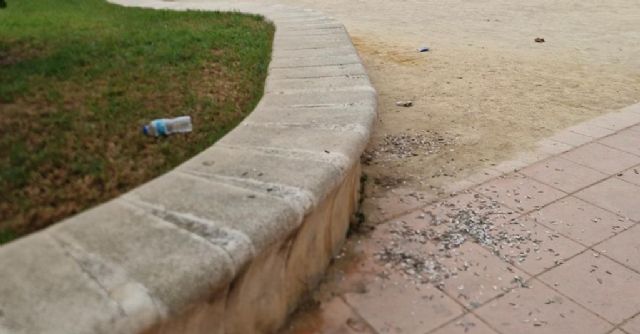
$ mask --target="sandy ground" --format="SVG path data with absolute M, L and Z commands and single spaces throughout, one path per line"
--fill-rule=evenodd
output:
M 388 180 L 419 190 L 428 190 L 464 176 L 486 165 L 504 160 L 557 130 L 633 103 L 640 99 L 640 7 L 635 0 L 594 1 L 513 1 L 499 0 L 399 1 L 377 0 L 344 1 L 276 0 L 321 10 L 345 23 L 380 95 L 379 123 L 370 146 L 372 151 L 383 146 L 385 136 L 413 135 L 422 133 L 433 138 L 442 137 L 447 144 L 429 155 L 417 148 L 418 157 L 401 157 L 390 155 L 378 157 L 365 170 L 372 180 L 368 195 L 374 197 L 387 190 Z M 410 100 L 415 104 L 410 108 L 396 107 L 395 101 Z M 417 48 L 425 46 L 431 48 L 431 52 L 417 53 Z M 543 37 L 546 43 L 534 43 L 536 37 Z

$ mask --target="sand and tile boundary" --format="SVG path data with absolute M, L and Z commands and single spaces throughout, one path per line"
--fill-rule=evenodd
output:
M 0 247 L 0 333 L 261 333 L 275 331 L 295 307 L 301 296 L 319 280 L 331 258 L 340 248 L 357 205 L 360 175 L 359 158 L 367 143 L 376 115 L 376 93 L 343 25 L 319 12 L 276 5 L 247 4 L 238 2 L 196 3 L 122 0 L 119 5 L 177 10 L 236 11 L 264 16 L 276 25 L 272 57 L 264 96 L 254 111 L 235 129 L 214 145 L 172 171 L 112 200 L 39 232 Z
M 379 223 L 392 220 L 439 201 L 444 197 L 448 197 L 475 187 L 491 180 L 504 177 L 535 163 L 547 161 L 561 154 L 595 142 L 602 142 L 606 146 L 606 138 L 613 137 L 620 131 L 627 129 L 640 132 L 640 128 L 636 125 L 640 122 L 640 102 L 614 112 L 603 115 L 556 132 L 552 136 L 542 139 L 535 143 L 533 149 L 520 151 L 511 159 L 484 168 L 445 186 L 439 197 L 434 194 L 422 193 L 409 188 L 398 191 L 393 190 L 392 193 L 378 209 L 385 209 L 378 215 L 367 215 L 367 223 Z M 610 159 L 610 157 L 595 157 L 601 159 Z
M 640 120 L 640 103 L 623 108 L 616 112 L 603 115 L 567 128 L 537 142 L 533 150 L 521 152 L 514 158 L 484 169 L 450 185 L 447 190 L 450 194 L 473 187 L 495 178 L 518 170 L 537 162 L 541 161 L 616 133 L 621 130 L 635 126 Z

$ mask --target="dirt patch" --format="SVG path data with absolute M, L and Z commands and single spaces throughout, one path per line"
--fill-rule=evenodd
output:
M 368 175 L 375 176 L 392 173 L 410 179 L 412 185 L 421 190 L 442 186 L 489 164 L 505 160 L 517 152 L 529 149 L 534 142 L 572 124 L 633 103 L 640 94 L 640 76 L 622 75 L 624 69 L 610 66 L 580 64 L 570 60 L 541 58 L 529 60 L 518 52 L 482 49 L 474 50 L 474 57 L 468 55 L 471 50 L 459 49 L 436 50 L 427 54 L 414 52 L 406 55 L 389 49 L 403 47 L 369 39 L 355 38 L 355 42 L 369 68 L 374 84 L 379 90 L 380 120 L 367 152 L 378 152 L 380 147 L 403 147 L 393 144 L 395 138 L 405 138 L 412 146 L 408 152 L 418 152 L 432 149 L 432 141 L 411 140 L 412 133 L 447 133 L 447 137 L 456 139 L 446 141 L 446 149 L 432 150 L 428 155 L 399 154 L 394 160 L 383 154 L 373 155 L 364 170 Z M 395 106 L 396 101 L 411 99 L 414 104 L 410 109 Z
M 383 176 L 381 177 L 375 178 L 374 177 L 373 182 L 375 185 L 387 188 L 395 188 L 401 185 L 406 183 L 406 180 L 405 180 L 401 178 L 396 178 L 389 176 Z
M 415 133 L 390 134 L 383 136 L 377 146 L 367 149 L 363 155 L 363 162 L 368 165 L 381 163 L 386 161 L 395 160 L 400 160 L 412 157 L 427 156 L 438 153 L 446 147 L 454 144 L 455 137 L 444 135 L 434 131 L 425 130 Z
M 41 45 L 34 45 L 24 41 L 15 43 L 9 43 L 5 41 L 0 41 L 0 66 L 6 66 L 13 65 L 20 62 L 40 56 L 40 57 L 46 54 L 45 46 Z M 8 45 L 11 44 L 11 47 Z

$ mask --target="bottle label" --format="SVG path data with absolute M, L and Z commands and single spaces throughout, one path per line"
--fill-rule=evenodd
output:
M 155 120 L 152 122 L 157 134 L 163 136 L 169 135 L 167 133 L 166 122 L 163 120 Z

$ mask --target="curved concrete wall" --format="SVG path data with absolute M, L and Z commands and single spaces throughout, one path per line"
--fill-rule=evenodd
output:
M 359 157 L 367 142 L 376 114 L 376 94 L 346 31 L 341 24 L 316 12 L 280 6 L 234 3 L 183 3 L 152 1 L 118 1 L 122 5 L 185 10 L 235 10 L 264 16 L 276 25 L 273 55 L 264 96 L 255 110 L 235 129 L 213 146 L 170 172 L 120 197 L 64 221 L 50 228 L 0 247 L 0 333 L 261 333 L 275 331 L 294 308 L 300 296 L 316 283 L 345 238 L 351 214 L 356 210 L 360 172 Z

